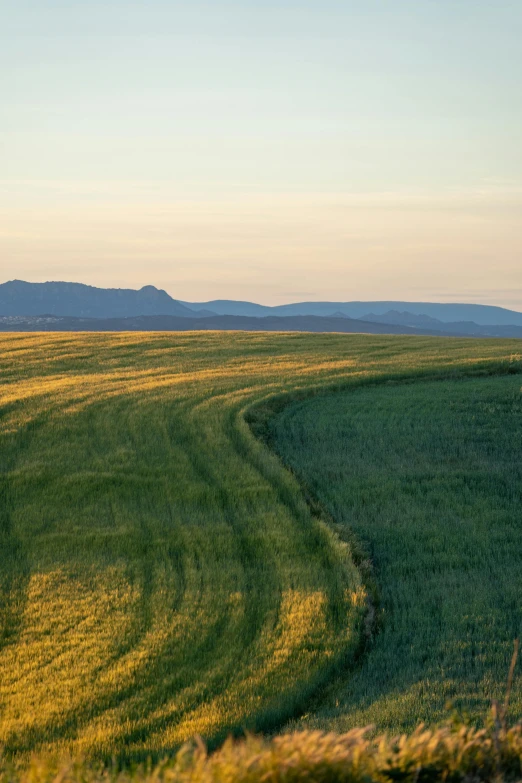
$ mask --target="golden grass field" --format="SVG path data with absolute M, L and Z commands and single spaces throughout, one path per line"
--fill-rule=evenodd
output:
M 36 751 L 137 758 L 165 754 L 198 733 L 212 744 L 243 728 L 272 731 L 306 711 L 311 700 L 339 671 L 348 672 L 360 652 L 368 601 L 367 586 L 349 545 L 311 510 L 297 481 L 265 444 L 254 437 L 244 416 L 255 421 L 255 411 L 328 388 L 352 388 L 369 382 L 430 375 L 491 374 L 521 371 L 520 342 L 351 335 L 201 333 L 5 334 L 0 337 L 0 741 L 8 758 Z

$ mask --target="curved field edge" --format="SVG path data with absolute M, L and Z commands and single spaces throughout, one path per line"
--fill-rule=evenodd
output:
M 11 741 L 3 744 L 13 753 L 45 748 L 138 756 L 164 753 L 198 731 L 215 744 L 229 731 L 272 730 L 304 709 L 313 692 L 359 648 L 358 633 L 339 638 L 339 627 L 352 632 L 344 614 L 335 611 L 350 562 L 340 540 L 310 515 L 299 486 L 263 444 L 253 438 L 245 418 L 250 407 L 272 393 L 311 393 L 310 387 L 325 389 L 335 377 L 339 386 L 380 374 L 392 381 L 419 366 L 442 365 L 446 372 L 464 363 L 469 371 L 515 370 L 521 361 L 513 352 L 513 342 L 487 342 L 349 338 L 336 336 L 180 335 L 59 336 L 14 336 L 1 342 L 13 349 L 2 354 L 0 399 L 4 429 L 3 537 L 9 540 L 20 583 L 14 591 L 7 577 L 2 586 L 11 599 L 3 648 L 20 670 L 1 669 L 19 721 L 14 733 L 1 715 Z M 190 693 L 180 720 L 171 713 L 183 683 L 199 688 L 195 703 Z M 77 550 L 78 534 L 88 543 L 86 562 L 77 561 L 71 574 L 67 561 Z M 15 620 L 23 615 L 36 622 L 29 630 L 40 646 L 27 646 L 28 636 Z M 362 608 L 352 590 L 341 598 L 356 620 Z M 191 623 L 171 638 L 164 632 L 174 616 Z M 196 679 L 176 669 L 197 652 Z M 79 670 L 86 650 L 91 655 L 97 678 Z M 64 519 L 62 510 L 78 497 L 80 515 Z M 102 519 L 111 529 L 99 525 L 99 507 L 88 505 L 94 496 L 104 499 Z M 121 639 L 115 618 L 129 615 L 130 624 Z M 175 615 L 165 616 L 164 595 L 170 595 Z M 247 646 L 237 648 L 230 642 L 245 634 Z M 165 656 L 155 664 L 149 642 Z M 172 519 L 186 519 L 191 528 L 173 526 Z M 69 617 L 54 638 L 53 623 Z M 64 448 L 73 433 L 78 451 Z M 267 523 L 272 531 L 265 540 L 259 533 Z M 349 587 L 357 586 L 357 573 L 351 570 Z M 331 557 L 336 563 L 336 578 L 331 581 Z M 70 638 L 67 650 L 52 645 Z M 40 533 L 52 522 L 51 539 Z M 129 560 L 123 572 L 118 570 L 123 555 Z M 319 570 L 310 582 L 311 562 Z M 296 557 L 295 540 L 305 548 Z M 9 455 L 19 460 L 12 472 Z M 331 594 L 326 603 L 317 590 Z M 54 712 L 45 713 L 52 698 Z M 187 511 L 187 497 L 196 499 Z M 85 637 L 73 637 L 79 627 Z M 21 517 L 30 527 L 20 529 Z M 95 636 L 102 646 L 91 647 Z
M 324 698 L 324 687 L 329 688 L 330 701 L 335 701 L 335 690 L 339 675 L 345 678 L 361 663 L 361 658 L 373 642 L 382 621 L 379 615 L 380 591 L 363 533 L 358 534 L 346 524 L 340 524 L 310 488 L 303 475 L 299 474 L 288 461 L 282 458 L 274 441 L 271 423 L 289 407 L 298 403 L 306 403 L 316 398 L 331 397 L 364 388 L 394 387 L 422 383 L 508 377 L 522 374 L 522 365 L 516 356 L 505 362 L 435 371 L 423 370 L 413 373 L 392 373 L 381 376 L 313 386 L 270 396 L 247 407 L 242 413 L 242 418 L 256 439 L 265 445 L 277 458 L 280 466 L 284 468 L 283 474 L 271 467 L 267 474 L 273 482 L 277 482 L 285 489 L 289 497 L 294 494 L 290 488 L 297 484 L 313 518 L 332 533 L 337 544 L 345 548 L 346 556 L 351 558 L 360 575 L 364 598 L 364 620 L 359 624 L 360 634 L 359 644 L 350 653 L 324 669 L 321 676 L 315 683 L 311 683 L 309 691 L 310 700 L 304 707 L 308 721 L 321 724 L 321 720 L 313 721 L 314 711 L 319 708 Z M 260 470 L 265 470 L 267 464 L 261 456 L 259 463 Z M 287 473 L 287 482 L 281 481 Z
M 353 539 L 364 565 L 379 618 L 377 636 L 369 634 L 368 657 L 336 679 L 312 701 L 304 721 L 290 724 L 299 727 L 344 731 L 358 725 L 375 724 L 379 730 L 410 731 L 421 719 L 431 726 L 446 718 L 448 700 L 479 724 L 492 700 L 503 697 L 512 640 L 521 634 L 518 515 L 521 473 L 517 470 L 522 410 L 518 377 L 509 382 L 510 372 L 427 376 L 390 385 L 365 384 L 288 401 L 275 400 L 276 416 L 262 408 L 253 423 L 301 484 L 313 511 L 332 522 L 341 535 Z M 521 694 L 519 683 L 511 697 L 515 717 L 520 714 Z M 366 566 L 371 556 L 375 573 Z

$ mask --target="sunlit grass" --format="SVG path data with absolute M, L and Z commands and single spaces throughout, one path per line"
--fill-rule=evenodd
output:
M 490 719 L 484 729 L 456 724 L 429 730 L 422 726 L 409 735 L 373 737 L 368 729 L 354 729 L 342 735 L 317 731 L 300 732 L 276 737 L 270 740 L 252 736 L 238 742 L 228 739 L 220 749 L 210 755 L 200 739 L 183 747 L 173 757 L 164 759 L 153 767 L 149 764 L 122 769 L 115 765 L 100 766 L 91 760 L 62 760 L 57 763 L 47 758 L 33 758 L 30 763 L 15 766 L 0 759 L 0 783 L 54 783 L 59 780 L 74 783 L 258 783 L 263 780 L 278 783 L 387 783 L 394 780 L 406 783 L 439 783 L 446 780 L 455 783 L 519 783 L 522 773 L 522 725 L 507 728 Z
M 141 757 L 170 750 L 198 732 L 214 744 L 231 731 L 273 729 L 305 710 L 312 695 L 359 654 L 366 606 L 366 585 L 347 545 L 310 511 L 298 484 L 268 449 L 253 437 L 244 417 L 251 408 L 272 397 L 408 374 L 507 371 L 517 369 L 516 342 L 330 335 L 279 335 L 232 333 L 134 334 L 4 335 L 0 338 L 0 743 L 8 755 L 28 754 L 34 750 Z

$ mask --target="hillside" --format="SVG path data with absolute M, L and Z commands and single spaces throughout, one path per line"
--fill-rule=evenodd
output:
M 255 319 L 254 323 L 261 323 L 256 319 L 297 317 L 332 318 L 349 318 L 372 322 L 454 334 L 471 334 L 478 336 L 519 336 L 513 332 L 502 332 L 501 327 L 522 327 L 522 313 L 504 308 L 477 304 L 404 302 L 301 302 L 269 307 L 249 302 L 229 300 L 217 300 L 199 303 L 182 302 L 174 299 L 164 291 L 149 285 L 138 290 L 126 289 L 103 289 L 76 283 L 60 282 L 35 283 L 13 280 L 0 285 L 0 317 L 53 316 L 79 318 L 121 319 L 143 316 L 173 316 L 181 318 L 201 318 L 217 316 L 231 316 Z M 321 331 L 329 331 L 325 322 Z M 487 331 L 479 327 L 497 327 Z
M 254 439 L 244 416 L 256 431 L 273 409 L 273 395 L 301 394 L 327 387 L 435 373 L 503 373 L 519 369 L 515 343 L 370 336 L 234 334 L 4 334 L 0 339 L 0 390 L 1 530 L 0 743 L 9 757 L 47 750 L 114 756 L 131 760 L 166 753 L 197 733 L 214 744 L 230 730 L 273 730 L 311 708 L 312 701 L 341 671 L 349 672 L 363 650 L 372 606 L 365 568 L 357 552 L 306 504 L 301 487 L 262 443 Z
M 325 317 L 342 314 L 351 318 L 365 319 L 370 313 L 381 316 L 391 311 L 406 312 L 416 315 L 424 315 L 445 322 L 469 321 L 481 325 L 515 325 L 522 326 L 522 312 L 494 306 L 476 304 L 393 301 L 300 302 L 269 307 L 248 302 L 240 302 L 228 300 L 213 300 L 208 302 L 196 303 L 182 302 L 185 306 L 195 309 L 205 308 L 221 315 L 228 314 L 257 317 L 271 315 L 283 316 L 310 315 Z
M 0 316 L 0 332 L 100 332 L 145 331 L 229 331 L 302 332 L 423 335 L 479 338 L 484 337 L 522 338 L 522 326 L 481 326 L 464 322 L 448 324 L 431 319 L 437 328 L 431 327 L 429 322 L 424 326 L 415 325 L 410 318 L 405 318 L 406 324 L 395 318 L 393 323 L 388 323 L 386 316 L 370 316 L 376 320 L 353 319 L 346 316 L 274 316 L 252 317 L 228 315 L 211 315 L 189 318 L 181 316 L 137 316 L 122 318 L 79 318 L 48 315 L 36 316 Z
M 16 316 L 0 317 L 0 331 L 22 332 L 27 331 L 59 332 L 78 331 L 92 332 L 111 331 L 207 331 L 217 330 L 236 331 L 297 332 L 334 332 L 345 333 L 443 335 L 441 331 L 405 326 L 374 323 L 343 317 L 293 316 L 280 317 L 276 316 L 252 317 L 227 315 L 186 318 L 177 316 L 137 316 L 125 318 L 79 318 L 45 315 L 28 317 Z M 507 331 L 516 333 L 505 336 L 522 336 L 522 327 L 507 327 Z
M 0 316 L 27 316 L 50 315 L 92 318 L 122 318 L 139 315 L 168 315 L 190 317 L 201 315 L 171 298 L 167 293 L 152 286 L 145 286 L 139 290 L 127 289 L 106 289 L 75 283 L 58 282 L 38 283 L 28 283 L 17 279 L 0 285 Z

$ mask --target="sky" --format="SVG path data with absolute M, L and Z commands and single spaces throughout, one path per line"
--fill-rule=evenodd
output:
M 163 0 L 0 0 L 0 282 L 10 279 L 76 281 L 106 287 L 137 287 L 153 284 L 181 300 L 243 299 L 272 304 L 303 300 L 399 300 L 480 302 L 522 309 L 522 0 Z

